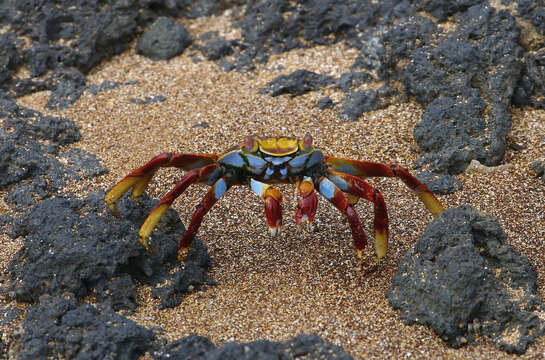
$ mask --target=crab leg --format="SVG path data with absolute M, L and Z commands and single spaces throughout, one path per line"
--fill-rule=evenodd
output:
M 326 177 L 330 180 L 343 191 L 348 193 L 365 199 L 374 203 L 374 212 L 375 250 L 378 261 L 386 255 L 388 246 L 388 218 L 386 205 L 383 197 L 378 190 L 362 179 L 352 175 L 336 171 L 328 170 Z
M 315 182 L 319 192 L 346 216 L 352 232 L 356 254 L 361 260 L 362 256 L 362 251 L 365 247 L 367 243 L 367 239 L 360 222 L 357 214 L 350 204 L 346 195 L 330 180 L 324 176 Z
M 157 224 L 176 198 L 177 198 L 192 184 L 197 182 L 214 181 L 219 175 L 219 166 L 215 164 L 211 164 L 200 168 L 194 169 L 185 175 L 176 185 L 172 190 L 168 192 L 152 210 L 144 222 L 139 231 L 139 241 L 149 252 L 153 252 L 148 240 L 149 236 Z
M 217 180 L 212 186 L 203 199 L 198 205 L 186 230 L 179 244 L 178 248 L 177 257 L 179 262 L 183 261 L 189 250 L 191 244 L 202 222 L 204 216 L 211 208 L 221 196 L 223 196 L 228 189 L 233 185 L 226 175 Z
M 444 210 L 443 207 L 426 185 L 421 182 L 412 175 L 404 168 L 394 164 L 385 164 L 373 162 L 331 157 L 326 157 L 324 162 L 333 170 L 364 178 L 371 177 L 396 177 L 401 179 L 410 189 L 414 191 L 430 212 L 434 215 L 436 215 Z
M 281 207 L 282 195 L 278 189 L 270 185 L 258 181 L 254 179 L 250 179 L 250 186 L 251 190 L 264 200 L 265 208 L 265 213 L 269 227 L 269 231 L 272 236 L 279 234 L 282 227 L 282 209 Z
M 132 188 L 132 197 L 136 200 L 145 190 L 148 184 L 157 170 L 161 167 L 176 167 L 186 171 L 201 167 L 215 162 L 218 156 L 214 154 L 194 154 L 172 153 L 164 153 L 156 156 L 144 165 L 136 169 L 130 173 L 113 187 L 105 196 L 105 200 L 109 208 L 116 217 L 120 217 L 116 208 L 115 203 L 122 195 Z
M 305 177 L 302 181 L 298 181 L 297 186 L 297 190 L 298 194 L 302 197 L 298 202 L 298 208 L 295 217 L 296 221 L 296 225 L 303 223 L 310 223 L 313 221 L 317 208 L 317 202 L 318 202 L 316 194 L 314 191 L 314 186 L 311 177 Z

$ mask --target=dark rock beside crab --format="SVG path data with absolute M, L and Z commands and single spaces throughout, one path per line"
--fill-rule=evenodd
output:
M 147 31 L 143 33 L 138 42 L 136 48 L 137 52 L 146 56 L 154 60 L 167 60 L 183 52 L 192 42 L 190 35 L 183 26 L 172 19 L 167 17 L 159 17 Z
M 439 336 L 451 346 L 458 347 L 468 343 L 477 343 L 482 340 L 496 344 L 505 352 L 521 354 L 525 352 L 528 345 L 545 333 L 545 323 L 542 319 L 545 309 L 536 290 L 537 286 L 536 274 L 526 258 L 506 244 L 506 236 L 494 217 L 481 213 L 466 205 L 455 209 L 448 209 L 441 213 L 430 223 L 414 248 L 405 255 L 400 264 L 388 294 L 388 299 L 393 307 L 402 311 L 404 320 L 410 323 L 419 323 L 431 326 Z
M 134 280 L 162 286 L 154 290 L 154 296 L 161 297 L 163 306 L 175 306 L 180 303 L 182 294 L 191 291 L 208 282 L 207 270 L 210 262 L 206 249 L 198 240 L 192 248 L 185 267 L 171 274 L 167 271 L 177 266 L 175 255 L 178 240 L 184 231 L 183 225 L 173 209 L 166 213 L 153 236 L 156 255 L 147 254 L 135 236 L 139 225 L 156 202 L 144 195 L 138 206 L 128 198 L 121 199 L 119 210 L 125 221 L 109 215 L 103 201 L 104 193 L 92 193 L 83 199 L 57 197 L 42 201 L 14 221 L 10 235 L 14 237 L 24 236 L 24 244 L 8 267 L 12 281 L 8 288 L 9 294 L 19 301 L 37 301 L 42 294 L 58 295 L 68 291 L 80 298 L 94 291 L 99 302 L 111 305 L 115 309 L 136 308 Z
M 175 359 L 205 359 L 209 360 L 232 359 L 244 360 L 277 359 L 297 359 L 302 358 L 311 360 L 314 359 L 334 359 L 351 360 L 354 358 L 346 353 L 342 348 L 327 342 L 312 333 L 307 335 L 300 335 L 286 341 L 278 342 L 264 340 L 260 340 L 248 343 L 235 343 L 233 342 L 225 344 L 220 347 L 216 347 L 210 340 L 204 337 L 193 335 L 179 339 L 167 345 L 154 353 L 154 358 L 158 360 Z
M 325 75 L 315 73 L 307 70 L 302 69 L 292 72 L 291 74 L 278 76 L 265 87 L 260 89 L 260 94 L 269 94 L 274 97 L 284 94 L 289 94 L 292 96 L 298 96 L 306 93 L 334 83 L 335 81 L 332 77 Z
M 514 17 L 506 11 L 497 11 L 487 4 L 471 6 L 467 11 L 458 15 L 459 24 L 455 30 L 439 37 L 437 43 L 419 48 L 413 53 L 405 71 L 403 81 L 408 93 L 426 108 L 421 121 L 414 127 L 414 138 L 423 151 L 418 160 L 419 165 L 428 165 L 432 172 L 456 174 L 463 172 L 472 159 L 476 159 L 488 166 L 498 165 L 502 160 L 506 147 L 506 137 L 511 125 L 511 118 L 508 110 L 521 70 L 521 59 L 523 50 L 519 43 L 519 31 Z
M 155 338 L 153 331 L 143 327 L 109 309 L 99 309 L 87 303 L 79 305 L 73 296 L 68 295 L 63 297 L 57 297 L 43 296 L 39 305 L 32 307 L 29 312 L 23 325 L 23 334 L 21 338 L 21 352 L 17 355 L 19 359 L 71 358 L 86 359 L 134 359 L 141 355 L 153 345 Z
M 69 182 L 97 176 L 106 172 L 95 155 L 76 148 L 62 151 L 61 146 L 73 143 L 79 140 L 80 133 L 74 122 L 68 119 L 51 116 L 45 116 L 38 112 L 18 105 L 12 100 L 8 98 L 0 98 L 0 117 L 3 121 L 0 131 L 0 189 L 9 189 L 4 199 L 8 204 L 17 206 L 26 207 L 33 205 L 37 201 L 50 197 L 66 186 Z

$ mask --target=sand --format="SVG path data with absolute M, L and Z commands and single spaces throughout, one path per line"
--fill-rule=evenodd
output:
M 372 179 L 372 183 L 380 189 L 388 206 L 390 221 L 390 249 L 387 257 L 375 272 L 359 273 L 348 225 L 341 214 L 322 197 L 313 227 L 295 228 L 294 217 L 297 200 L 294 186 L 283 185 L 284 228 L 280 236 L 271 239 L 267 231 L 262 202 L 246 187 L 232 188 L 206 216 L 198 235 L 208 246 L 212 260 L 211 276 L 218 284 L 186 296 L 179 307 L 159 311 L 159 301 L 152 298 L 150 286 L 138 285 L 138 310 L 127 316 L 142 325 L 163 328 L 162 336 L 170 341 L 191 334 L 209 337 L 217 346 L 229 341 L 245 342 L 261 339 L 281 341 L 302 333 L 314 333 L 342 347 L 357 359 L 406 358 L 490 359 L 511 357 L 491 345 L 466 346 L 460 349 L 449 348 L 429 327 L 403 324 L 400 312 L 390 308 L 386 295 L 401 258 L 415 243 L 432 216 L 400 180 L 392 179 Z M 321 97 L 330 96 L 336 103 L 345 96 L 340 90 L 325 89 L 297 97 L 260 95 L 258 90 L 277 76 L 302 68 L 336 77 L 348 70 L 356 55 L 354 50 L 339 44 L 294 51 L 273 57 L 255 73 L 223 72 L 214 62 L 193 60 L 195 52 L 189 51 L 168 61 L 152 61 L 136 54 L 132 49 L 102 64 L 89 75 L 88 83 L 98 85 L 106 80 L 124 82 L 136 80 L 139 85 L 126 85 L 94 95 L 87 92 L 69 109 L 54 112 L 45 108 L 49 92 L 40 92 L 18 99 L 18 103 L 49 115 L 64 116 L 76 122 L 82 133 L 82 141 L 71 145 L 95 153 L 110 172 L 100 177 L 72 184 L 67 190 L 83 196 L 92 191 L 109 188 L 130 171 L 163 151 L 221 153 L 242 143 L 245 136 L 285 135 L 303 137 L 307 132 L 313 135 L 315 145 L 329 155 L 399 164 L 413 170 L 418 153 L 411 132 L 424 110 L 412 101 L 365 114 L 356 122 L 342 122 L 337 115 L 338 109 L 319 110 L 312 107 Z M 469 203 L 479 210 L 496 216 L 508 236 L 508 243 L 529 258 L 538 275 L 539 294 L 545 296 L 545 183 L 530 170 L 529 164 L 545 155 L 545 111 L 529 109 L 512 109 L 513 125 L 509 137 L 511 142 L 522 145 L 522 150 L 507 150 L 503 167 L 465 172 L 459 176 L 464 188 L 452 195 L 438 197 L 447 208 Z M 239 36 L 228 31 L 229 12 L 219 17 L 182 21 L 194 37 L 210 29 L 210 23 L 226 38 Z M 206 187 L 197 185 L 189 189 L 173 206 L 187 225 L 196 204 L 206 191 Z M 148 192 L 156 198 L 165 194 L 182 176 L 179 170 L 164 169 L 157 175 Z M 23 242 L 0 234 L 0 264 L 3 282 L 7 277 L 7 263 Z M 369 235 L 372 225 L 372 205 L 361 201 L 356 207 Z M 521 359 L 545 358 L 545 337 L 531 345 Z M 167 101 L 147 105 L 135 104 L 129 100 L 151 95 L 164 95 Z M 16 324 L 0 327 L 6 338 L 7 331 L 20 331 L 21 315 Z M 14 306 L 24 309 L 27 305 L 0 299 L 0 306 Z M 10 212 L 9 207 L 0 201 L 0 212 Z

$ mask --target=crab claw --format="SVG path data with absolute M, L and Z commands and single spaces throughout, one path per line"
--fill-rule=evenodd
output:
M 317 197 L 314 191 L 314 187 L 312 181 L 309 177 L 305 177 L 303 181 L 299 182 L 297 190 L 302 197 L 298 202 L 298 208 L 295 215 L 296 225 L 300 225 L 302 223 L 310 223 L 313 221 L 317 208 Z
M 282 227 L 282 209 L 281 207 L 282 195 L 279 190 L 266 183 L 263 183 L 252 178 L 250 182 L 250 186 L 251 190 L 264 200 L 265 212 L 269 228 L 269 231 L 272 236 L 278 235 Z
M 274 192 L 273 196 L 265 196 L 265 212 L 269 227 L 269 231 L 272 236 L 275 236 L 280 233 L 282 226 L 282 210 L 280 202 L 281 202 L 281 196 L 280 192 L 276 189 L 272 187 L 268 189 L 267 193 L 272 193 Z

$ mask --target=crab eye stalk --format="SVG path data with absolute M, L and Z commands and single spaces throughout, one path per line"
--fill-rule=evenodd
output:
M 249 136 L 246 136 L 244 142 L 244 149 L 250 152 L 256 152 L 258 149 L 258 144 L 253 137 Z
M 300 144 L 300 149 L 303 150 L 310 150 L 312 146 L 312 137 L 308 132 L 303 138 Z

